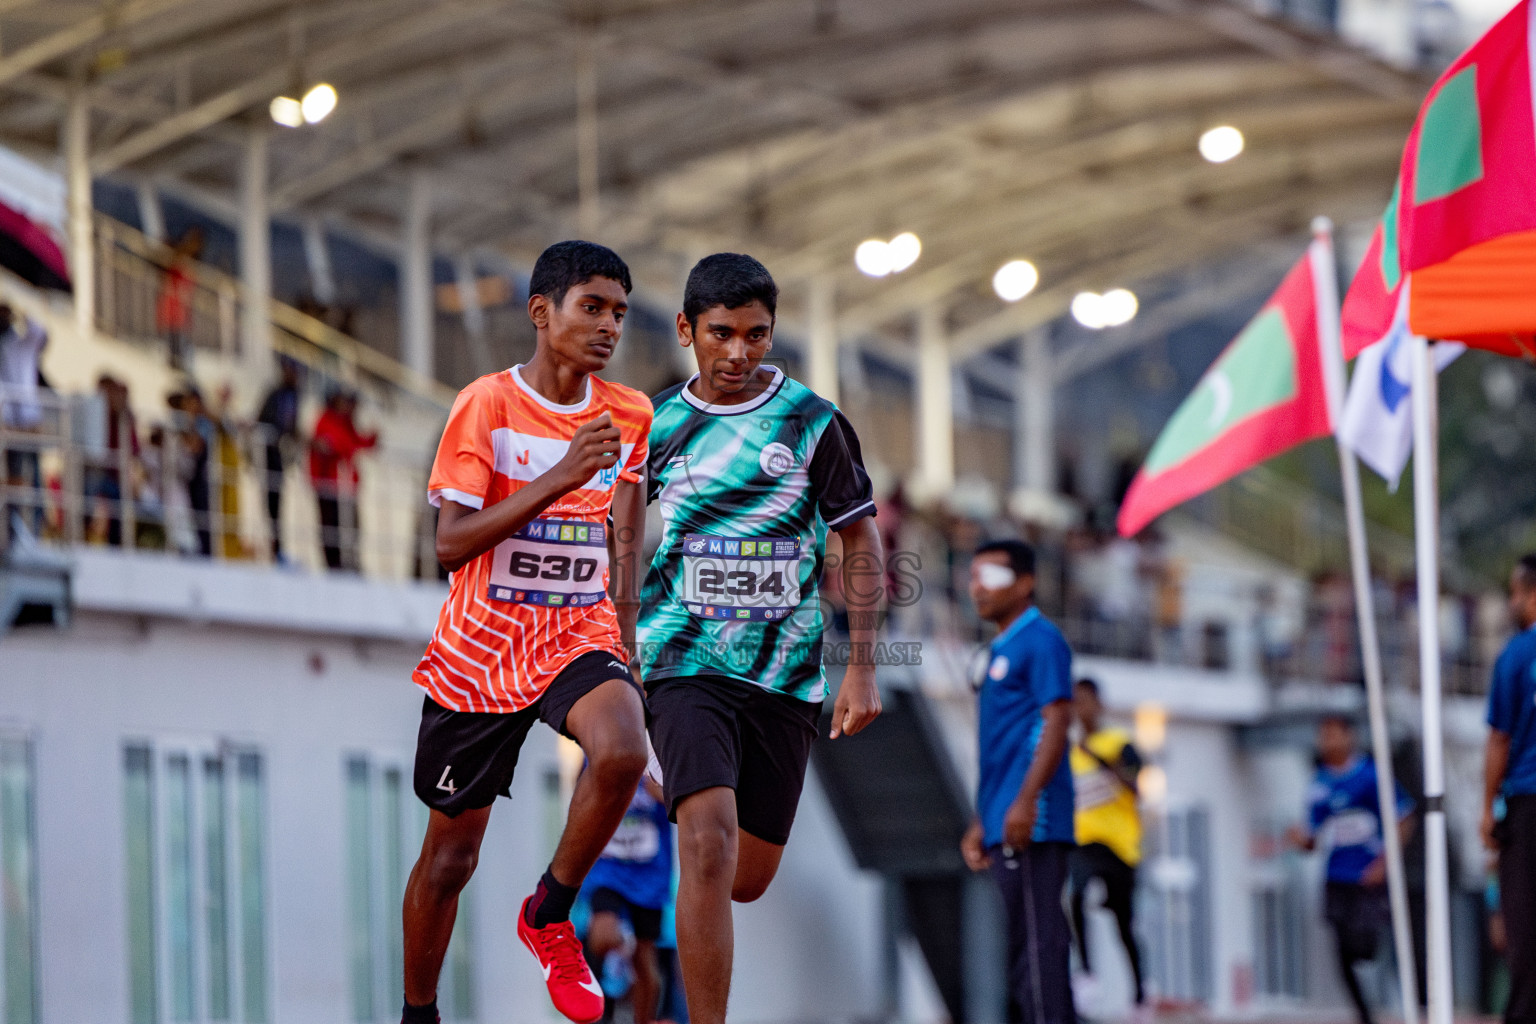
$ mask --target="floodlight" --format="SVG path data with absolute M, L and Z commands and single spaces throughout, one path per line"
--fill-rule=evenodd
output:
M 878 239 L 870 239 L 861 243 L 857 248 L 855 254 L 855 263 L 860 271 L 871 277 L 884 277 L 893 272 L 894 262 L 888 242 Z
M 1108 323 L 1105 317 L 1103 296 L 1097 293 L 1084 291 L 1077 294 L 1072 301 L 1070 309 L 1073 316 L 1082 326 L 1095 330 L 1103 329 Z
M 899 273 L 912 266 L 921 255 L 921 241 L 913 232 L 904 232 L 891 239 L 887 245 L 892 273 Z
M 1245 142 L 1244 137 L 1240 130 L 1231 126 L 1219 126 L 1210 129 L 1203 133 L 1199 141 L 1199 149 L 1202 156 L 1211 163 L 1223 163 L 1235 158 L 1243 152 Z
M 1102 295 L 1100 299 L 1100 312 L 1106 326 L 1119 326 L 1130 322 L 1135 316 L 1140 306 L 1135 295 L 1127 289 L 1117 288 Z
M 305 93 L 301 105 L 303 119 L 311 124 L 319 123 L 337 107 L 338 95 L 334 87 L 326 83 L 319 83 L 311 88 Z
M 1039 274 L 1035 266 L 1029 261 L 1020 259 L 1003 264 L 995 273 L 992 282 L 996 294 L 1006 302 L 1016 302 L 1031 293 L 1039 283 Z
M 299 100 L 286 96 L 279 96 L 272 100 L 269 109 L 270 114 L 274 122 L 287 127 L 294 128 L 302 126 L 305 122 L 302 106 Z

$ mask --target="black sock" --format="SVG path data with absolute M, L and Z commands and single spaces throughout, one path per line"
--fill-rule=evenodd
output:
M 414 1006 L 407 1001 L 404 1001 L 401 1024 L 440 1024 L 440 1018 L 435 998 L 429 1003 L 423 1006 Z
M 568 920 L 571 909 L 578 893 L 579 887 L 566 886 L 554 877 L 551 870 L 546 870 L 528 904 L 527 923 L 534 928 L 542 928 L 552 924 Z

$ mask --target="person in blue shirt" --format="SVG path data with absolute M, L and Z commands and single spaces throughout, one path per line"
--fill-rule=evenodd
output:
M 1035 554 L 1030 545 L 1015 539 L 982 544 L 972 560 L 970 594 L 980 617 L 1001 630 L 991 644 L 978 709 L 980 772 L 976 818 L 962 840 L 962 853 L 972 871 L 990 870 L 1003 895 L 1008 931 L 1009 1024 L 1073 1024 L 1076 1018 L 1070 980 L 1070 931 L 1063 905 L 1068 853 L 1074 843 L 1074 789 L 1067 754 L 1073 695 L 1070 648 L 1057 627 L 1044 618 L 1034 604 Z
M 1317 729 L 1318 770 L 1308 793 L 1308 826 L 1293 826 L 1288 835 L 1293 845 L 1308 851 L 1326 845 L 1325 917 L 1335 933 L 1340 974 L 1361 1024 L 1371 1024 L 1373 1018 L 1355 971 L 1356 964 L 1374 958 L 1381 930 L 1391 917 L 1387 895 L 1382 826 L 1375 762 L 1358 751 L 1354 724 L 1347 716 L 1337 715 L 1325 717 Z M 1413 804 L 1399 785 L 1395 807 L 1400 837 L 1405 839 Z
M 1511 985 L 1504 1020 L 1510 1024 L 1536 1024 L 1536 554 L 1526 554 L 1513 568 L 1509 584 L 1510 610 L 1519 633 L 1510 640 L 1494 666 L 1486 719 L 1490 729 L 1485 756 L 1485 784 L 1482 835 L 1489 850 L 1497 850 L 1500 896 Z M 1502 796 L 1503 818 L 1496 817 L 1495 806 Z
M 664 917 L 673 893 L 673 836 L 660 786 L 647 776 L 641 782 L 618 829 L 584 881 L 582 892 L 590 907 L 591 917 L 585 940 L 586 953 L 595 975 L 600 976 L 604 957 L 625 945 L 624 923 L 634 936 L 632 1006 L 635 1024 L 652 1024 L 656 1017 L 662 982 L 656 946 L 662 934 Z

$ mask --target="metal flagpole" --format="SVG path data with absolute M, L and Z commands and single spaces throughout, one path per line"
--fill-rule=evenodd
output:
M 1432 347 L 1425 339 L 1415 337 L 1412 402 L 1414 430 L 1414 501 L 1420 643 L 1420 672 L 1422 705 L 1426 863 L 1428 1024 L 1452 1024 L 1453 1002 L 1451 967 L 1447 829 L 1443 803 L 1445 784 L 1439 622 L 1439 565 L 1437 376 Z
M 1344 400 L 1344 364 L 1340 335 L 1339 299 L 1330 220 L 1321 216 L 1313 221 L 1314 251 L 1311 264 L 1318 304 L 1319 333 L 1329 413 L 1340 461 L 1350 558 L 1366 686 L 1370 733 L 1377 774 L 1377 794 L 1381 818 L 1392 925 L 1404 1024 L 1419 1024 L 1415 962 L 1405 873 L 1396 812 L 1396 786 L 1384 700 L 1384 681 L 1371 586 L 1366 533 L 1356 454 L 1337 437 Z

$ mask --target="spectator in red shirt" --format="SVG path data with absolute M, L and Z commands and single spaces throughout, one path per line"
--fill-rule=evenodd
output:
M 330 393 L 325 408 L 316 424 L 310 450 L 309 468 L 311 480 L 318 500 L 322 540 L 328 568 L 358 570 L 357 549 L 358 533 L 357 500 L 359 477 L 354 458 L 359 451 L 374 447 L 377 442 L 377 433 L 361 434 L 353 419 L 357 404 L 357 394 L 344 388 Z
M 156 305 L 157 326 L 168 342 L 170 366 L 175 370 L 190 371 L 191 339 L 189 335 L 192 313 L 192 296 L 194 288 L 194 264 L 201 257 L 204 241 L 203 229 L 193 224 L 171 249 L 170 260 L 164 269 Z

